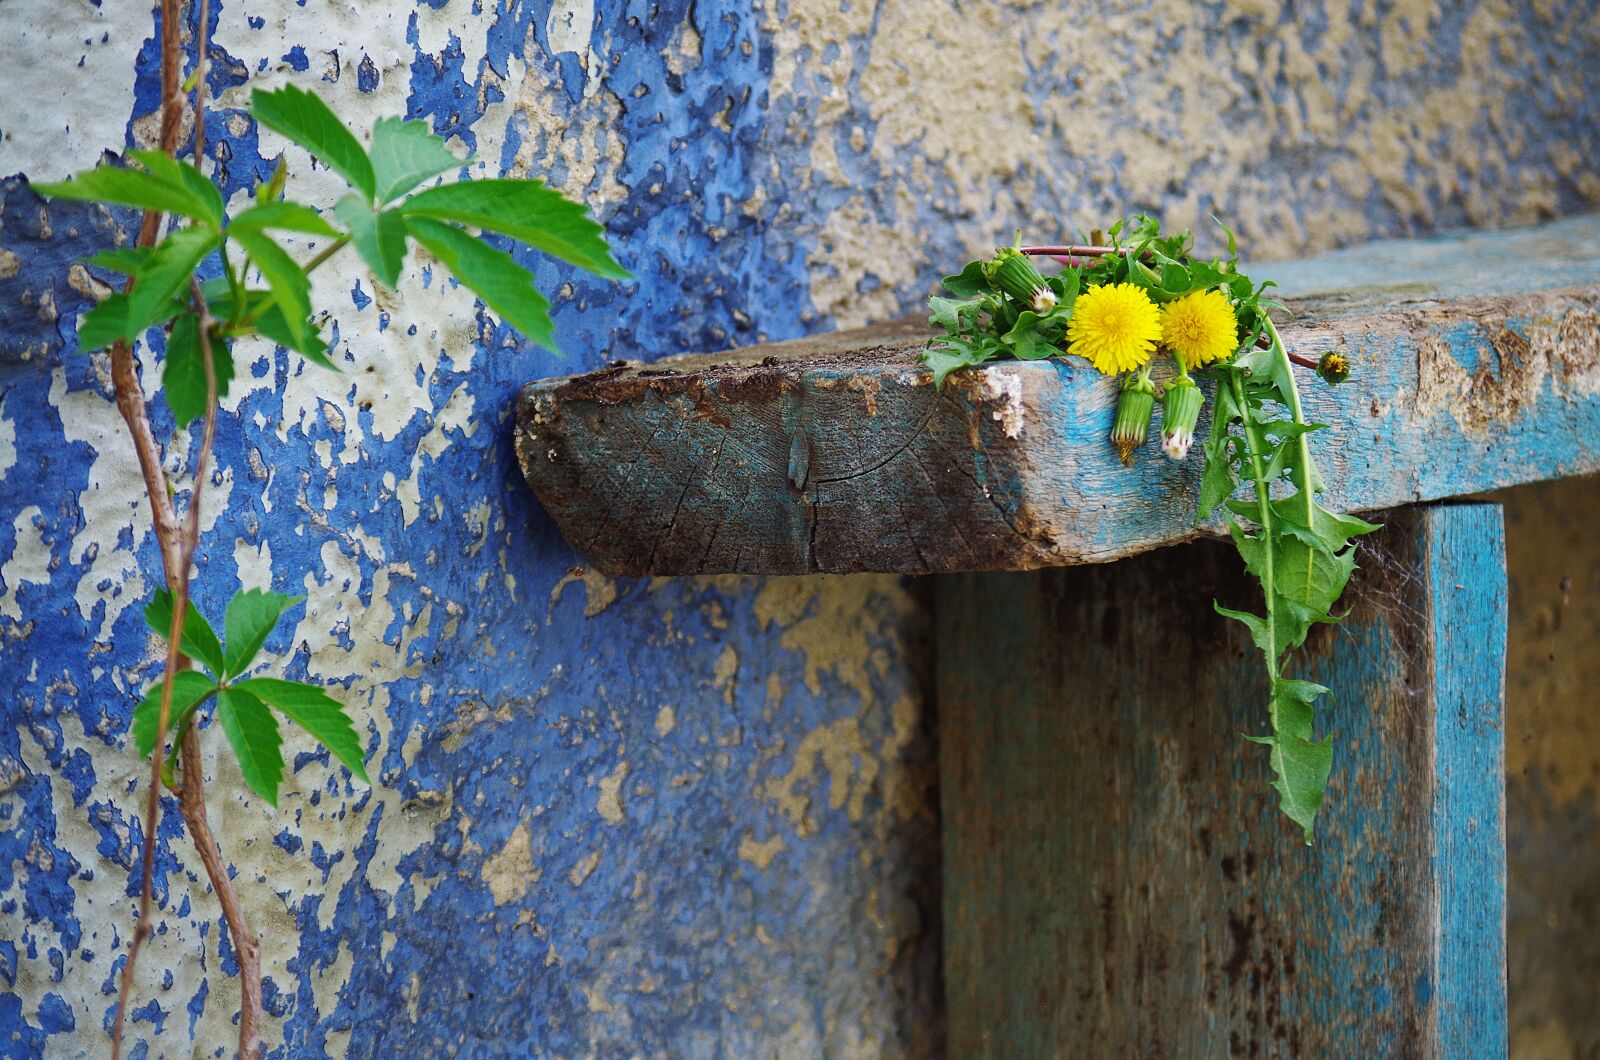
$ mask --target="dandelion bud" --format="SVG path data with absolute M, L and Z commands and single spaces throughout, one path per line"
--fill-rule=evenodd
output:
M 1029 258 L 1013 248 L 1004 247 L 998 249 L 996 257 L 988 264 L 986 271 L 991 283 L 1024 308 L 1039 313 L 1046 312 L 1055 306 L 1057 299 L 1042 275 Z
M 1143 375 L 1130 375 L 1124 383 L 1119 396 L 1111 439 L 1119 454 L 1124 465 L 1130 464 L 1132 451 L 1147 442 L 1149 425 L 1152 418 L 1155 398 L 1153 385 Z
M 1204 401 L 1203 395 L 1197 385 L 1186 376 L 1179 376 L 1167 384 L 1163 397 L 1163 418 L 1161 436 L 1163 452 L 1172 460 L 1184 460 L 1193 442 L 1195 426 Z
M 1348 358 L 1344 354 L 1334 351 L 1327 351 L 1320 358 L 1316 370 L 1319 376 L 1329 384 L 1336 385 L 1347 380 L 1350 374 L 1350 366 Z

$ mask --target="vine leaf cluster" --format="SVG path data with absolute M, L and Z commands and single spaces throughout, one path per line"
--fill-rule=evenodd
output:
M 124 278 L 122 290 L 105 297 L 80 321 L 79 352 L 110 348 L 119 409 L 128 424 L 161 540 L 168 585 L 147 604 L 145 622 L 167 642 L 166 668 L 134 710 L 133 737 L 141 756 L 153 757 L 147 806 L 139 921 L 123 971 L 112 1035 L 112 1056 L 118 1057 L 139 945 L 154 930 L 149 918 L 159 787 L 173 789 L 221 905 L 238 957 L 240 980 L 239 1055 L 258 1056 L 261 989 L 258 948 L 206 819 L 198 735 L 212 721 L 221 729 L 250 789 L 274 807 L 285 776 L 280 719 L 288 719 L 321 743 L 359 780 L 368 782 L 358 730 L 343 704 L 318 685 L 265 675 L 265 645 L 284 614 L 303 599 L 255 589 L 236 591 L 226 605 L 221 637 L 188 598 L 191 563 L 199 544 L 199 501 L 219 407 L 236 375 L 231 346 L 241 338 L 260 337 L 330 371 L 340 370 L 312 306 L 311 273 L 344 247 L 351 247 L 381 284 L 393 290 L 415 244 L 503 320 L 536 344 L 556 350 L 549 302 L 526 269 L 500 243 L 518 242 L 609 279 L 628 279 L 585 207 L 535 179 L 435 180 L 467 165 L 424 122 L 390 117 L 375 122 L 367 148 L 318 96 L 294 86 L 252 93 L 250 114 L 344 178 L 349 190 L 325 210 L 285 198 L 288 170 L 283 159 L 243 206 L 230 212 L 218 188 L 195 163 L 178 158 L 179 3 L 162 0 L 162 150 L 137 150 L 61 182 L 33 185 L 42 196 L 143 210 L 139 241 L 94 255 L 89 265 Z M 204 420 L 186 517 L 179 521 L 132 354 L 137 346 L 158 353 L 162 392 L 178 429 Z M 203 158 L 204 75 L 195 71 L 194 156 Z M 280 239 L 285 232 L 321 248 L 303 262 Z M 205 54 L 206 6 L 201 0 L 199 55 Z M 159 239 L 163 217 L 173 222 Z

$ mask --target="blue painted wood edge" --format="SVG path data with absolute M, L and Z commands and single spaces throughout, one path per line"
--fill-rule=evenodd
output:
M 1507 616 L 1505 548 L 1502 512 L 1498 504 L 1442 505 L 1428 510 L 1423 562 L 1430 582 L 1430 631 L 1435 650 L 1431 675 L 1435 717 L 1435 771 L 1432 816 L 1432 877 L 1438 886 L 1436 1015 L 1441 1057 L 1506 1057 L 1508 1047 L 1505 922 L 1506 866 L 1504 795 L 1504 698 Z
M 939 391 L 916 359 L 930 337 L 925 323 L 913 321 L 650 365 L 618 364 L 594 374 L 532 383 L 521 393 L 515 442 L 523 473 L 570 543 L 608 575 L 1018 570 L 1110 560 L 1222 530 L 1221 518 L 1193 524 L 1202 459 L 1172 462 L 1148 445 L 1125 467 L 1108 441 L 1117 386 L 1078 359 L 995 363 L 953 374 Z M 1309 440 L 1329 487 L 1323 503 L 1334 510 L 1370 511 L 1600 470 L 1600 256 L 1600 221 L 1568 222 L 1559 245 L 1573 247 L 1566 270 L 1521 270 L 1521 292 L 1458 298 L 1446 293 L 1471 288 L 1473 237 L 1388 245 L 1382 261 L 1411 256 L 1394 278 L 1442 276 L 1450 282 L 1371 286 L 1291 303 L 1283 334 L 1289 349 L 1310 359 L 1337 349 L 1355 368 L 1349 382 L 1333 388 L 1298 368 L 1307 418 L 1328 425 Z M 1495 238 L 1502 253 L 1533 253 L 1555 238 L 1549 226 Z M 1549 276 L 1590 281 L 1579 287 L 1540 287 Z M 1314 289 L 1315 269 L 1298 284 Z

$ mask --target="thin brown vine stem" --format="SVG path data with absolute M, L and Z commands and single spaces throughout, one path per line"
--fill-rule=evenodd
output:
M 112 1036 L 112 1060 L 120 1060 L 128 1000 L 142 942 L 154 931 L 150 911 L 163 756 L 175 675 L 190 662 L 179 650 L 188 604 L 189 573 L 198 542 L 200 501 L 215 432 L 216 379 L 210 346 L 211 318 L 195 277 L 190 278 L 200 322 L 200 343 L 208 396 L 202 440 L 185 520 L 180 528 L 161 466 L 161 451 L 150 427 L 146 400 L 129 343 L 118 343 L 112 350 L 114 384 L 118 405 L 132 437 L 151 505 L 166 577 L 174 603 L 146 814 L 139 918 L 120 986 Z M 259 945 L 244 916 L 206 815 L 197 730 L 190 726 L 183 735 L 184 783 L 177 791 L 180 807 L 234 939 L 241 972 L 240 1056 L 253 1058 L 259 1055 L 258 1028 L 260 1001 Z M 174 157 L 183 99 L 178 90 L 180 48 L 178 0 L 162 0 L 162 151 Z M 201 0 L 198 40 L 195 149 L 197 167 L 204 159 L 204 79 L 210 0 Z M 152 245 L 161 225 L 160 213 L 145 212 L 141 225 L 139 245 Z
M 130 342 L 118 341 L 111 349 L 113 387 L 118 410 L 128 428 L 151 507 L 152 525 L 169 585 L 177 565 L 179 548 L 177 520 L 167 492 L 160 447 L 150 426 L 146 400 Z M 134 973 L 145 936 L 152 931 L 150 912 L 157 824 L 159 820 L 160 778 L 158 753 L 145 809 L 139 914 L 120 984 L 112 1031 L 112 1059 L 121 1060 L 123 1030 Z M 161 75 L 162 99 L 160 149 L 171 157 L 176 153 L 182 103 L 179 94 L 179 0 L 162 0 Z M 153 246 L 163 221 L 161 211 L 144 211 L 136 245 Z M 169 711 L 171 683 L 181 661 L 173 661 L 175 640 L 169 640 L 168 665 L 163 696 Z

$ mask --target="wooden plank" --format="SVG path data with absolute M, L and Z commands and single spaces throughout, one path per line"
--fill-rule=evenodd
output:
M 1318 629 L 1295 673 L 1327 683 L 1338 697 L 1319 728 L 1337 734 L 1334 773 L 1313 848 L 1277 813 L 1264 757 L 1238 734 L 1264 729 L 1264 686 L 1256 656 L 1237 628 L 1211 613 L 1211 599 L 1243 603 L 1252 592 L 1230 547 L 1206 541 L 1106 565 L 1034 573 L 957 575 L 937 580 L 937 668 L 944 840 L 946 989 L 952 1057 L 1163 1056 L 1493 1057 L 1506 1055 L 1502 713 L 1506 593 L 1500 508 L 1475 505 L 1391 511 L 1346 596 L 1354 611 L 1341 627 Z
M 598 373 L 531 384 L 519 400 L 517 447 L 524 473 L 567 537 L 596 567 L 612 575 L 1013 570 L 1109 560 L 1196 536 L 1191 519 L 1201 460 L 1172 464 L 1151 447 L 1124 469 L 1106 442 L 1114 401 L 1113 384 L 1078 362 L 1006 362 L 959 375 L 939 394 L 914 359 L 929 335 L 923 322 L 901 323 L 718 354 L 614 366 Z M 1372 510 L 1600 469 L 1600 218 L 1588 217 L 1518 232 L 1378 244 L 1309 261 L 1262 266 L 1304 293 L 1283 332 L 1291 350 L 1313 356 L 1336 347 L 1355 363 L 1352 381 L 1334 390 L 1305 374 L 1308 414 L 1334 427 L 1313 441 L 1331 481 L 1333 507 Z

